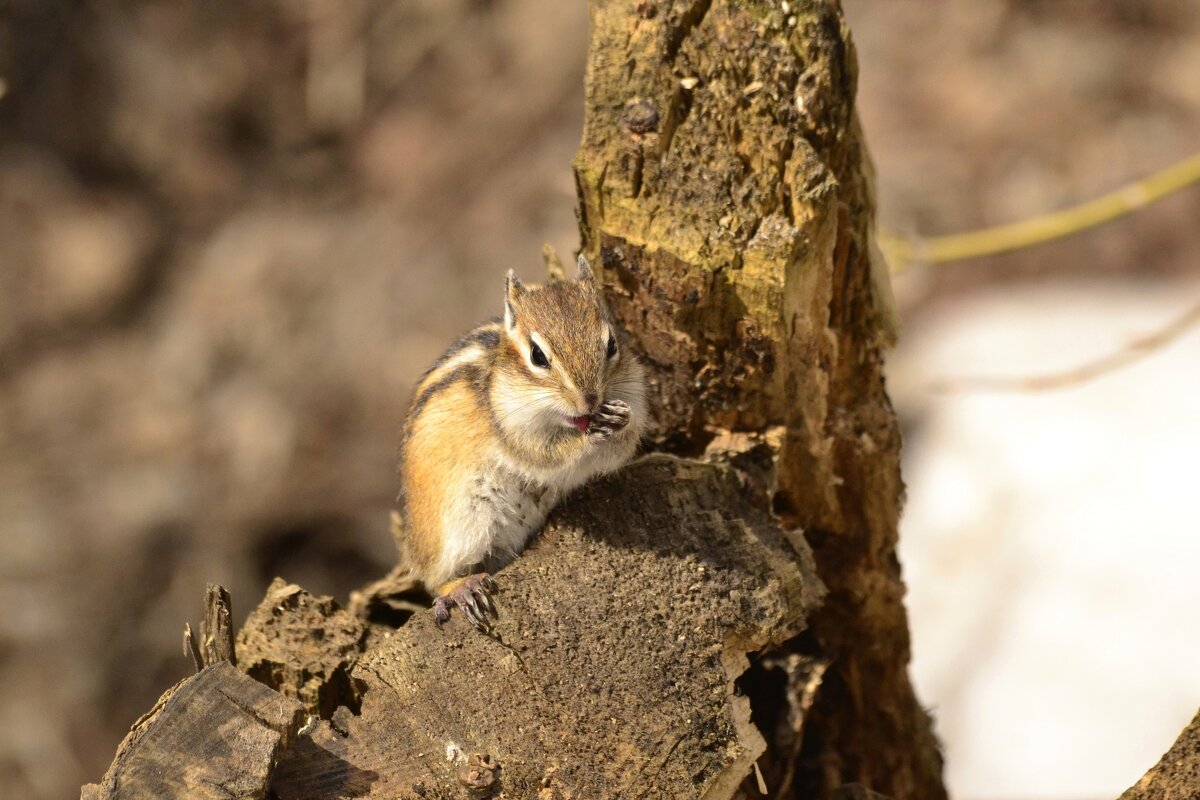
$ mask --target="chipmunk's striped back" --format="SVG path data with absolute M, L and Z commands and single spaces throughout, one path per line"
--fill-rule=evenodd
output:
M 494 360 L 500 340 L 501 328 L 501 319 L 496 317 L 481 324 L 458 339 L 422 376 L 415 390 L 402 433 L 399 470 L 401 478 L 400 493 L 397 498 L 402 518 L 405 513 L 405 489 L 404 482 L 405 462 L 413 424 L 431 398 L 451 385 L 462 382 L 476 391 L 485 403 L 486 377 Z

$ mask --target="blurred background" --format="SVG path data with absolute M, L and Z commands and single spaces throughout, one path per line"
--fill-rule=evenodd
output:
M 275 574 L 340 599 L 394 563 L 386 517 L 393 497 L 396 434 L 413 380 L 457 332 L 497 311 L 504 269 L 537 279 L 543 241 L 567 255 L 577 245 L 571 160 L 581 128 L 586 16 L 583 0 L 204 0 L 9 0 L 0 3 L 0 604 L 0 796 L 31 799 L 75 797 L 82 782 L 99 779 L 129 725 L 191 667 L 179 649 L 182 624 L 200 615 L 205 580 L 227 585 L 240 620 Z M 909 502 L 901 539 L 914 633 L 914 676 L 947 748 L 949 785 L 959 800 L 1114 798 L 1158 758 L 1200 704 L 1200 509 L 1194 499 L 1200 446 L 1200 335 L 1195 333 L 1119 372 L 1055 393 L 936 392 L 937 382 L 964 375 L 1031 375 L 1069 369 L 1162 327 L 1200 299 L 1200 189 L 1188 190 L 1104 229 L 1002 257 L 909 271 L 895 281 L 906 333 L 888 374 L 905 429 Z M 859 107 L 877 169 L 881 226 L 902 234 L 957 232 L 1030 217 L 1107 191 L 1200 150 L 1200 10 L 1188 0 L 844 0 L 861 62 Z

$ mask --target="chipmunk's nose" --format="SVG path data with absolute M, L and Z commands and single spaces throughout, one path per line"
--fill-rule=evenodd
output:
M 598 395 L 593 392 L 586 392 L 583 397 L 586 406 L 589 412 L 595 411 L 598 405 Z

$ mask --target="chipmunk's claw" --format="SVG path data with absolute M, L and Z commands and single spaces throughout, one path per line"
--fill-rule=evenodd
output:
M 482 610 L 490 615 L 494 618 L 498 618 L 498 611 L 488 592 L 481 587 L 473 590 L 473 594 Z
M 604 403 L 597 412 L 593 415 L 587 432 L 589 437 L 596 442 L 602 442 L 608 439 L 612 434 L 625 428 L 629 424 L 631 414 L 629 406 L 622 400 L 612 400 Z
M 450 619 L 452 607 L 458 607 L 476 629 L 486 632 L 492 627 L 488 615 L 498 619 L 498 613 L 495 605 L 490 596 L 496 589 L 495 581 L 486 573 L 478 573 L 464 579 L 444 594 L 436 598 L 433 603 L 434 621 L 439 627 Z

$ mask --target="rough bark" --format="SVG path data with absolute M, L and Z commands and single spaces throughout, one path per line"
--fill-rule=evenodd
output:
M 1139 782 L 1121 795 L 1119 800 L 1180 800 L 1200 796 L 1200 713 L 1199 711 L 1158 764 L 1147 772 Z
M 80 800 L 254 800 L 265 797 L 278 756 L 295 737 L 306 714 L 300 704 L 282 696 L 236 670 L 228 661 L 219 661 L 169 689 L 149 713 L 136 722 L 118 750 L 116 758 L 101 782 L 83 787 Z
M 357 712 L 359 697 L 349 674 L 363 647 L 366 636 L 366 625 L 327 596 L 315 597 L 300 587 L 276 578 L 269 587 L 263 600 L 251 614 L 237 636 L 237 653 L 242 670 L 264 684 L 302 702 L 311 714 L 328 719 L 341 704 Z
M 803 645 L 830 659 L 802 752 L 801 785 L 819 796 L 851 781 L 899 797 L 941 798 L 941 761 L 930 724 L 908 682 L 909 641 L 895 546 L 901 491 L 898 426 L 883 387 L 881 361 L 893 334 L 894 314 L 887 279 L 870 240 L 873 215 L 870 169 L 854 111 L 856 64 L 850 36 L 836 1 L 799 0 L 786 12 L 777 4 L 709 0 L 663 3 L 593 0 L 583 140 L 575 163 L 585 250 L 602 269 L 613 309 L 636 340 L 653 373 L 658 447 L 693 455 L 739 449 L 747 441 L 766 442 L 774 455 L 773 506 L 787 524 L 803 526 L 831 596 L 813 622 L 815 637 Z
M 808 549 L 797 537 L 791 544 L 730 468 L 653 455 L 589 489 L 556 513 L 530 551 L 500 575 L 499 617 L 490 636 L 482 636 L 457 615 L 440 631 L 426 612 L 365 654 L 352 672 L 364 689 L 361 716 L 340 713 L 298 743 L 283 760 L 272 788 L 281 800 L 356 797 L 462 798 L 473 780 L 480 792 L 539 798 L 730 797 L 766 747 L 736 682 L 748 663 L 746 657 L 800 631 L 821 594 Z

